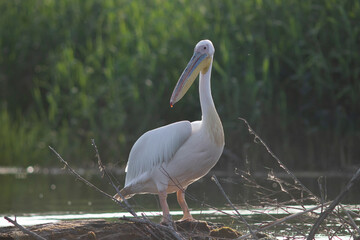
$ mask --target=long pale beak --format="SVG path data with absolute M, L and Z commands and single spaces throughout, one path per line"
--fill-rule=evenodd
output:
M 211 59 L 208 55 L 209 54 L 203 53 L 195 52 L 179 79 L 173 91 L 172 95 L 170 99 L 170 105 L 171 107 L 183 97 L 190 87 L 200 72 L 201 70 L 205 69 L 209 66 Z

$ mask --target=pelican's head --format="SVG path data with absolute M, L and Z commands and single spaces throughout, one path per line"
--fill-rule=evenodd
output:
M 173 91 L 170 101 L 170 105 L 171 107 L 183 97 L 194 81 L 201 71 L 204 75 L 208 71 L 212 61 L 215 50 L 214 46 L 210 40 L 200 40 L 195 47 L 193 55 L 185 69 L 179 79 Z

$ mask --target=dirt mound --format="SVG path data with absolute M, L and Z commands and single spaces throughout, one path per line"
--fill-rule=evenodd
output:
M 118 239 L 172 239 L 171 234 L 165 231 L 144 223 L 132 223 L 119 221 L 113 222 L 102 220 L 75 220 L 71 221 L 63 221 L 55 223 L 44 224 L 26 227 L 26 228 L 47 239 L 99 239 L 103 240 Z M 233 239 L 241 236 L 241 233 L 228 227 L 223 226 L 222 224 L 201 221 L 193 222 L 184 221 L 180 222 L 176 222 L 175 224 L 177 232 L 183 237 L 187 239 L 203 239 L 220 238 Z M 0 229 L 0 239 L 15 239 L 20 240 L 33 239 L 33 238 L 23 233 L 15 227 L 5 227 Z

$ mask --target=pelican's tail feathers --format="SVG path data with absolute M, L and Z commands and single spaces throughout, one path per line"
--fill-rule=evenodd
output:
M 120 196 L 118 193 L 114 195 L 114 198 L 118 199 L 117 200 L 122 202 L 124 200 L 123 198 L 127 199 L 131 198 L 134 194 L 131 194 L 129 190 L 130 189 L 127 189 L 126 187 L 120 190 Z

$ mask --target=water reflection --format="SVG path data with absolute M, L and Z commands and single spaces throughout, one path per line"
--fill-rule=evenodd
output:
M 59 169 L 56 174 L 39 174 L 39 169 L 33 168 L 29 168 L 24 172 L 17 172 L 14 174 L 0 174 L 0 180 L 1 184 L 0 189 L 1 194 L 0 203 L 0 214 L 19 215 L 34 213 L 85 213 L 116 212 L 123 211 L 117 205 L 107 198 L 84 184 L 69 174 L 59 174 L 67 171 Z M 220 208 L 227 208 L 225 199 L 221 194 L 215 183 L 210 180 L 210 173 L 201 180 L 189 186 L 187 191 L 194 199 L 189 198 L 188 203 L 192 209 L 206 209 L 202 203 L 205 203 Z M 250 189 L 244 185 L 243 179 L 236 177 L 217 177 L 233 203 L 240 205 L 253 198 L 254 190 Z M 158 198 L 154 195 L 137 195 L 130 200 L 130 204 L 134 207 L 135 211 L 158 211 L 161 209 L 158 202 Z M 89 172 L 83 171 L 83 176 L 99 188 L 110 194 L 114 194 L 115 192 L 112 187 L 98 172 Z M 328 188 L 327 193 L 329 199 L 334 199 L 348 180 L 348 178 L 328 178 L 327 183 Z M 300 181 L 315 193 L 319 195 L 317 179 L 308 178 Z M 343 202 L 356 204 L 360 198 L 360 191 L 353 189 Z M 177 203 L 175 194 L 171 194 L 168 198 L 169 205 L 171 210 L 181 210 Z M 271 188 L 275 189 L 279 187 L 276 183 L 260 179 L 259 181 Z M 123 185 L 124 176 L 119 176 L 120 184 Z

